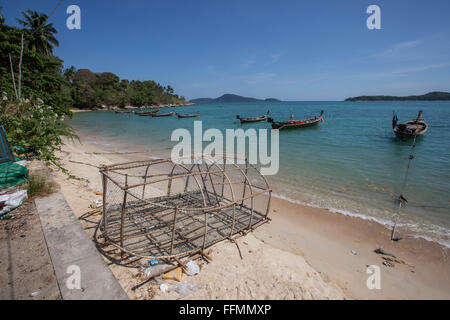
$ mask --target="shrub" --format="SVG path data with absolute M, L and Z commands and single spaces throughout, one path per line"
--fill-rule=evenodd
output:
M 4 126 L 9 141 L 11 145 L 19 145 L 24 147 L 38 158 L 42 160 L 47 164 L 52 163 L 67 173 L 67 170 L 62 167 L 60 163 L 60 159 L 55 155 L 55 151 L 60 150 L 63 144 L 62 137 L 78 138 L 73 129 L 65 121 L 65 115 L 58 114 L 52 107 L 44 105 L 43 101 L 39 98 L 35 99 L 9 100 L 5 92 L 3 94 L 0 103 L 0 123 Z
M 41 174 L 35 174 L 31 173 L 29 177 L 27 184 L 28 195 L 30 199 L 31 198 L 37 196 L 43 196 L 51 194 L 57 191 L 58 187 L 56 183 L 47 175 Z

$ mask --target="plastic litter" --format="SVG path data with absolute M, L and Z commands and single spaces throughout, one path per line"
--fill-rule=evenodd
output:
M 168 267 L 170 265 L 164 264 L 157 264 L 159 265 L 149 266 L 150 267 L 141 266 L 141 269 L 142 267 L 144 273 L 147 277 L 151 277 L 156 274 L 162 271 Z
M 175 285 L 170 291 L 174 291 L 178 293 L 179 293 L 179 295 L 177 299 L 181 299 L 187 296 L 196 292 L 197 290 L 197 286 L 192 280 L 188 280 L 190 281 L 180 283 Z
M 101 214 L 101 211 L 96 211 L 92 213 L 91 212 L 91 216 L 97 216 Z
M 93 203 L 91 203 L 90 207 L 94 209 L 98 208 L 103 206 L 103 204 L 102 200 L 97 200 L 93 201 Z
M 164 274 L 162 278 L 166 280 L 175 280 L 179 282 L 181 282 L 182 278 L 182 268 L 180 267 L 177 268 L 169 272 Z
M 169 288 L 167 284 L 163 283 L 160 285 L 160 289 L 162 292 L 166 292 Z
M 198 274 L 200 271 L 200 267 L 195 262 L 191 260 L 185 264 L 187 268 L 187 270 L 185 270 L 185 273 L 190 276 L 192 276 Z
M 40 291 L 41 290 L 37 290 L 35 291 L 31 293 L 30 292 L 30 297 L 35 297 L 39 295 Z
M 2 216 L 7 213 L 20 206 L 27 198 L 27 190 L 24 190 L 20 189 L 12 193 L 0 195 L 0 203 L 4 203 L 2 208 L 0 211 L 0 216 Z
M 149 261 L 150 266 L 153 266 L 158 264 L 158 260 L 157 259 L 153 259 Z
M 27 181 L 28 177 L 29 177 L 28 173 L 28 169 L 26 167 L 16 163 L 4 163 L 0 165 L 0 189 L 3 189 L 11 187 Z

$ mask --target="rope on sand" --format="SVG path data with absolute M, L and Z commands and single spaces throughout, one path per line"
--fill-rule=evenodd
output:
M 98 166 L 96 166 L 92 164 L 81 162 L 72 160 L 68 160 L 68 162 L 79 164 L 86 165 L 94 167 L 98 169 L 100 169 L 100 167 Z
M 410 165 L 411 167 L 411 162 L 414 158 L 414 151 L 416 144 L 416 137 L 418 136 L 414 136 L 413 144 L 412 145 L 411 150 L 408 161 L 408 165 L 406 171 L 405 176 L 401 190 L 399 197 L 397 198 L 399 205 L 395 219 L 395 220 L 391 235 L 391 240 L 394 241 L 398 241 L 402 238 L 394 238 L 397 224 L 398 224 L 399 217 L 399 213 L 401 208 L 408 203 L 407 199 L 405 198 L 403 194 L 405 190 L 409 173 Z

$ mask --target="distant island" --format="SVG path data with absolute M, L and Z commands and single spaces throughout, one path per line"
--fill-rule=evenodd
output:
M 450 93 L 446 92 L 431 92 L 423 95 L 407 96 L 400 97 L 396 96 L 381 96 L 383 95 L 375 96 L 363 96 L 353 97 L 345 99 L 345 101 L 352 101 L 350 102 L 359 101 L 431 101 L 446 100 L 450 100 Z
M 202 103 L 221 102 L 277 102 L 281 100 L 275 99 L 276 98 L 258 99 L 249 97 L 245 97 L 233 94 L 225 94 L 217 98 L 199 98 L 190 100 L 190 102 L 195 103 Z

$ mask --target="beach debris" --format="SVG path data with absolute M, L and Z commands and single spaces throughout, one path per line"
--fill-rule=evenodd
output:
M 392 262 L 388 261 L 383 261 L 382 264 L 388 267 L 395 267 L 395 266 Z
M 174 291 L 178 293 L 179 293 L 179 295 L 177 299 L 181 299 L 187 296 L 196 292 L 197 290 L 197 286 L 192 280 L 188 280 L 190 281 L 180 283 L 174 286 L 170 291 Z
M 409 265 L 404 261 L 398 258 L 395 258 L 383 256 L 382 258 L 386 261 L 391 262 L 393 262 L 401 264 L 405 264 L 411 267 L 415 267 L 410 265 Z
M 1 195 L 0 196 L 0 202 L 2 207 L 0 211 L 0 216 L 2 216 L 18 207 L 22 205 L 22 204 L 27 198 L 27 190 L 23 189 L 19 189 L 14 192 Z
M 395 255 L 391 253 L 385 252 L 383 248 L 380 247 L 380 248 L 375 249 L 374 252 L 378 254 L 389 256 L 396 258 L 396 256 Z
M 4 215 L 0 217 L 0 220 L 3 220 L 1 221 L 5 220 L 9 220 L 13 218 L 15 216 L 11 215 Z
M 160 285 L 160 288 L 161 292 L 165 293 L 169 288 L 167 284 L 163 283 Z
M 35 291 L 31 293 L 30 292 L 30 297 L 36 297 L 40 294 L 40 290 L 39 289 Z
M 101 211 L 93 211 L 95 212 L 91 213 L 91 216 L 97 216 L 101 214 Z
M 350 253 L 354 255 L 357 255 L 358 254 L 357 251 L 353 250 L 351 250 Z
M 187 267 L 185 271 L 186 274 L 190 276 L 193 276 L 199 273 L 200 271 L 200 267 L 192 260 L 188 262 L 184 265 Z
M 174 280 L 180 282 L 181 282 L 182 278 L 182 268 L 180 267 L 177 268 L 169 272 L 164 274 L 162 277 L 162 279 L 167 280 Z
M 149 262 L 150 266 L 153 266 L 158 264 L 158 260 L 156 259 L 151 259 Z
M 94 193 L 97 195 L 103 195 L 103 192 L 100 192 L 98 191 Z
M 150 267 L 141 266 L 141 268 L 143 272 L 146 276 L 151 278 L 152 277 L 163 271 L 170 266 L 166 264 L 157 264 L 159 265 L 149 266 Z
M 230 242 L 236 243 L 235 244 L 238 250 L 241 260 L 243 260 L 243 257 L 239 246 L 236 240 L 230 237 L 227 238 L 231 241 Z M 264 242 L 263 240 L 260 241 Z
M 90 207 L 94 209 L 98 208 L 103 206 L 103 204 L 102 200 L 98 199 L 96 200 L 92 202 L 94 203 L 91 203 Z

